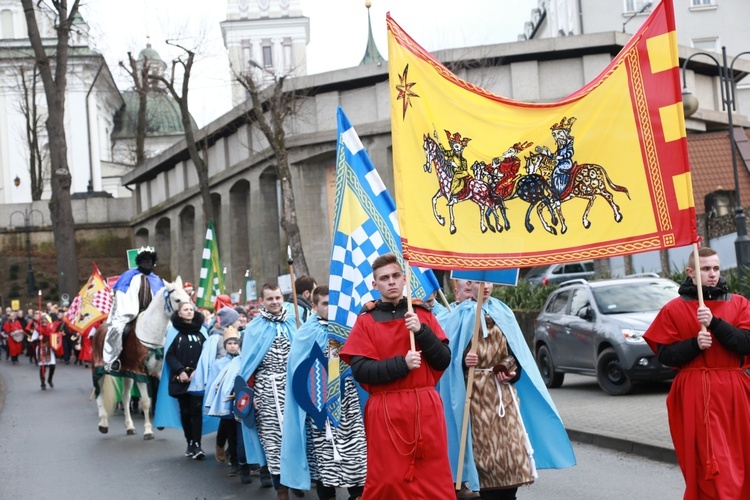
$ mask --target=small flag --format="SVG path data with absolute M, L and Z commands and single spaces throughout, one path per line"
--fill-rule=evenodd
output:
M 95 263 L 93 263 L 94 270 L 87 282 L 74 299 L 64 317 L 64 322 L 70 329 L 80 333 L 87 331 L 94 323 L 106 319 L 112 307 L 112 293 L 111 289 L 101 274 Z
M 209 222 L 207 230 L 202 259 L 199 284 L 196 303 L 198 307 L 207 308 L 212 308 L 215 297 L 223 293 L 224 287 L 224 278 L 219 258 L 218 243 L 212 220 Z

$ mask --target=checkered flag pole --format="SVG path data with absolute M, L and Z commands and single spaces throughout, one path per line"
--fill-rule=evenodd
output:
M 204 246 L 196 304 L 200 307 L 205 308 L 212 308 L 215 297 L 222 293 L 224 288 L 222 268 L 220 263 L 217 238 L 212 221 L 209 221 Z
M 393 253 L 398 257 L 403 267 L 407 265 L 403 258 L 396 206 L 369 157 L 356 132 L 340 107 L 338 113 L 339 136 L 337 150 L 337 172 L 334 207 L 334 231 L 329 284 L 329 335 L 343 342 L 352 328 L 363 303 L 380 298 L 371 288 L 373 277 L 371 264 L 380 254 Z M 414 297 L 425 298 L 439 287 L 431 270 L 413 267 L 410 276 L 410 286 Z

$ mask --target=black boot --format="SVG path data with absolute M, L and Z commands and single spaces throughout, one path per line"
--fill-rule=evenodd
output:
M 239 470 L 240 480 L 242 484 L 248 484 L 252 483 L 252 479 L 250 473 L 250 468 L 249 464 L 241 464 Z
M 261 487 L 266 488 L 271 488 L 273 485 L 271 475 L 267 466 L 262 466 L 260 469 L 260 473 Z

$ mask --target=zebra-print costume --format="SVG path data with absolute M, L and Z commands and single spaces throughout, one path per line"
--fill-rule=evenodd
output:
M 367 453 L 364 427 L 359 398 L 355 383 L 350 375 L 345 381 L 344 392 L 342 396 L 341 415 L 339 426 L 335 428 L 330 425 L 330 421 L 326 420 L 326 430 L 319 432 L 309 416 L 306 425 L 307 437 L 307 455 L 312 479 L 321 481 L 326 486 L 344 487 L 363 486 L 365 482 L 366 472 Z
M 287 362 L 291 346 L 290 339 L 283 335 L 277 335 L 263 359 L 255 372 L 255 399 L 258 404 L 256 415 L 256 421 L 259 437 L 265 453 L 270 473 L 276 475 L 280 474 L 281 445 L 281 420 L 283 416 L 285 404 L 285 391 L 287 380 Z

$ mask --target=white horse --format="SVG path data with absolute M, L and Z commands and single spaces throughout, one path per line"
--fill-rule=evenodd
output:
M 115 391 L 112 375 L 123 377 L 122 401 L 125 414 L 125 424 L 127 435 L 136 435 L 130 412 L 130 394 L 133 383 L 137 384 L 141 396 L 140 400 L 145 419 L 144 428 L 144 440 L 154 439 L 150 413 L 151 399 L 148 394 L 148 377 L 152 376 L 160 378 L 165 355 L 164 350 L 166 334 L 171 315 L 182 303 L 190 301 L 189 295 L 184 291 L 181 278 L 177 277 L 174 283 L 164 281 L 164 287 L 155 294 L 146 310 L 140 313 L 133 325 L 133 330 L 123 342 L 123 349 L 120 356 L 121 370 L 110 374 L 104 371 L 102 352 L 107 327 L 104 323 L 98 328 L 92 342 L 94 360 L 92 370 L 95 387 L 100 391 L 96 399 L 99 417 L 99 432 L 108 433 L 108 419 L 113 413 L 115 405 Z

